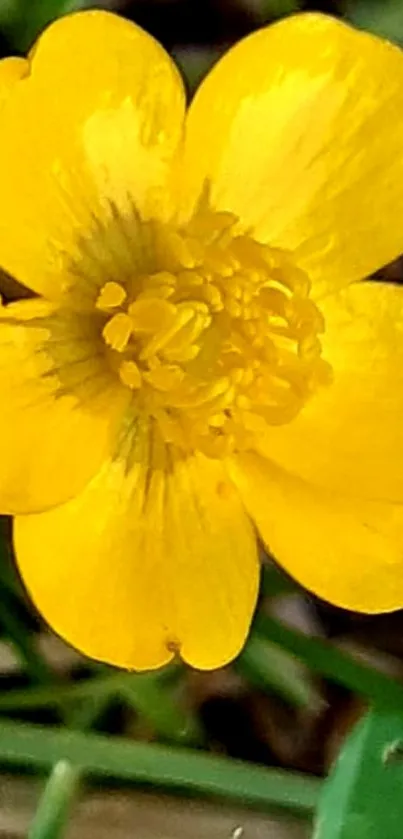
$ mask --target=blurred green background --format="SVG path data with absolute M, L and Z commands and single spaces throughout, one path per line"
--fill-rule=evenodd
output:
M 114 837 L 241 839 L 302 839 L 314 835 L 318 839 L 401 839 L 403 764 L 403 613 L 369 618 L 332 608 L 301 591 L 265 556 L 259 609 L 246 648 L 234 665 L 212 673 L 198 673 L 178 663 L 152 674 L 126 674 L 83 659 L 50 633 L 27 600 L 14 568 L 8 519 L 0 519 L 0 839 L 76 837 Z M 299 10 L 316 9 L 344 17 L 356 25 L 403 43 L 403 2 L 399 0 L 217 0 L 130 0 L 92 4 L 70 0 L 0 0 L 0 55 L 24 53 L 47 22 L 78 7 L 108 7 L 139 23 L 165 45 L 183 69 L 190 96 L 202 77 L 230 44 L 262 25 Z M 383 280 L 402 281 L 401 263 L 383 271 Z M 16 290 L 6 279 L 0 281 L 0 290 L 8 297 Z

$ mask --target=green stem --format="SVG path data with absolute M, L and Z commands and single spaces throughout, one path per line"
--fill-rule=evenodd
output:
M 55 764 L 47 781 L 33 821 L 30 828 L 27 839 L 62 839 L 74 801 L 78 793 L 83 773 L 81 768 L 66 760 L 60 759 Z M 72 729 L 84 731 L 92 726 L 104 709 L 110 698 L 107 694 L 100 694 L 87 701 L 82 709 L 75 710 L 65 721 L 67 726 Z
M 235 760 L 212 756 L 188 749 L 163 747 L 156 744 L 149 744 L 55 728 L 51 729 L 35 726 L 2 721 L 0 725 L 0 763 L 45 769 L 49 770 L 57 762 L 65 760 L 88 774 L 160 786 L 225 797 L 251 806 L 282 807 L 305 813 L 311 813 L 317 804 L 321 783 L 316 779 L 298 774 L 251 765 Z
M 28 832 L 27 839 L 60 839 L 67 824 L 68 818 L 78 787 L 80 779 L 80 774 L 74 766 L 65 760 L 60 760 L 55 765 L 46 784 L 33 821 Z
M 328 642 L 313 638 L 289 627 L 263 614 L 258 614 L 255 620 L 254 629 L 258 636 L 264 637 L 277 644 L 300 659 L 312 670 L 333 681 L 342 685 L 374 702 L 403 708 L 403 684 L 392 678 L 355 659 Z
M 256 632 L 251 634 L 244 649 L 233 665 L 248 681 L 262 690 L 280 695 L 286 702 L 296 707 L 307 708 L 316 708 L 322 706 L 322 699 L 314 684 L 312 676 L 296 658 L 280 646 L 260 636 Z
M 79 700 L 93 700 L 97 698 L 119 696 L 138 713 L 148 721 L 161 738 L 174 742 L 199 744 L 203 739 L 202 731 L 195 716 L 179 707 L 173 700 L 169 685 L 165 684 L 165 674 L 131 674 L 118 672 L 99 676 L 73 684 L 44 687 L 10 691 L 0 696 L 0 713 L 44 707 L 57 707 L 63 709 L 70 704 Z
M 107 695 L 116 694 L 129 675 L 120 672 L 109 675 L 87 679 L 71 684 L 57 684 L 46 687 L 37 687 L 11 690 L 6 693 L 0 695 L 0 712 L 5 712 L 48 707 L 59 707 L 78 700 L 105 694 Z
M 173 699 L 171 692 L 161 687 L 154 675 L 143 674 L 127 678 L 118 689 L 118 694 L 138 713 L 151 724 L 160 737 L 166 740 L 180 744 L 200 744 L 203 740 L 203 734 L 196 716 L 189 711 L 184 711 Z

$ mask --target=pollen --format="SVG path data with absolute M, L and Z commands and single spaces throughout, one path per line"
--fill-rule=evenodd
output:
M 250 448 L 268 425 L 290 423 L 317 389 L 331 381 L 331 368 L 322 358 L 320 336 L 324 329 L 323 319 L 310 296 L 310 280 L 293 260 L 291 254 L 255 240 L 249 233 L 240 231 L 239 221 L 232 213 L 214 212 L 205 201 L 186 226 L 140 220 L 136 213 L 133 219 L 133 237 L 128 236 L 129 223 L 115 212 L 104 232 L 97 227 L 98 241 L 92 252 L 96 260 L 94 306 L 107 369 L 132 393 L 133 412 L 154 421 L 166 443 L 173 443 L 186 451 L 198 449 L 210 457 L 224 457 L 234 451 Z M 110 277 L 117 240 L 126 248 Z M 120 223 L 126 235 L 117 236 Z

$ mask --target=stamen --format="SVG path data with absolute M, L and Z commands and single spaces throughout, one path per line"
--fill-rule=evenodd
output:
M 127 347 L 133 328 L 132 320 L 127 313 L 120 312 L 112 317 L 106 324 L 102 334 L 107 345 L 119 352 L 123 352 Z
M 127 295 L 125 289 L 120 284 L 113 281 L 109 281 L 103 286 L 96 302 L 96 308 L 107 311 L 112 308 L 116 308 L 122 305 Z
M 310 296 L 310 280 L 287 253 L 259 242 L 240 230 L 239 220 L 230 212 L 212 212 L 205 197 L 186 229 L 155 221 L 143 221 L 136 215 L 131 275 L 125 275 L 118 282 L 116 270 L 102 286 L 95 303 L 98 320 L 103 317 L 102 336 L 110 370 L 123 386 L 139 393 L 136 407 L 157 423 L 163 440 L 187 451 L 197 449 L 212 457 L 224 457 L 236 450 L 253 447 L 267 425 L 291 422 L 317 388 L 327 385 L 331 377 L 330 368 L 321 357 L 320 335 L 324 328 L 323 319 Z M 126 218 L 122 224 L 125 235 L 108 234 L 113 247 L 121 240 L 130 248 L 129 226 Z M 130 265 L 129 250 L 119 265 Z M 113 224 L 119 225 L 119 213 L 114 213 Z
M 177 307 L 174 319 L 170 326 L 167 325 L 158 332 L 144 347 L 139 356 L 142 360 L 147 360 L 158 352 L 161 352 L 175 335 L 193 318 L 193 310 L 190 308 L 182 308 L 182 310 Z
M 134 361 L 130 360 L 125 360 L 120 364 L 119 369 L 119 376 L 123 384 L 132 389 L 140 389 L 142 384 L 142 380 L 141 373 L 137 365 Z
M 144 374 L 144 379 L 153 387 L 160 391 L 168 392 L 178 387 L 183 381 L 185 374 L 182 368 L 176 365 L 160 365 Z
M 154 335 L 162 330 L 170 329 L 175 322 L 177 314 L 175 306 L 162 299 L 156 298 L 140 299 L 130 304 L 128 311 L 132 324 L 133 330 L 143 333 L 150 333 Z

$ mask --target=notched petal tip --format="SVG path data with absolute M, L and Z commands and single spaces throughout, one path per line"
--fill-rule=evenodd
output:
M 79 243 L 93 235 L 94 217 L 104 219 L 107 207 L 114 205 L 126 211 L 133 202 L 140 212 L 158 217 L 171 201 L 168 181 L 171 177 L 171 166 L 181 140 L 185 106 L 184 87 L 178 70 L 164 48 L 147 33 L 133 23 L 110 12 L 93 10 L 67 15 L 49 25 L 39 37 L 27 59 L 6 59 L 0 63 L 0 106 L 2 114 L 2 128 L 0 136 L 0 178 L 2 199 L 0 209 L 0 265 L 28 287 L 50 299 L 59 299 L 66 287 L 78 281 L 74 265 L 82 256 Z
M 201 456 L 185 458 L 171 455 L 166 471 L 150 468 L 149 433 L 146 429 L 136 437 L 131 469 L 123 458 L 107 464 L 75 499 L 47 513 L 16 518 L 14 538 L 17 560 L 25 583 L 39 610 L 61 636 L 89 656 L 124 668 L 142 670 L 160 667 L 178 654 L 194 668 L 213 669 L 226 663 L 238 653 L 247 634 L 257 596 L 259 570 L 255 534 L 236 492 L 217 501 L 216 484 L 226 480 L 222 465 Z

